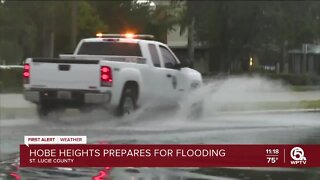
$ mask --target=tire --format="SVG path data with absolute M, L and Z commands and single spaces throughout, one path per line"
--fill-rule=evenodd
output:
M 137 106 L 136 104 L 137 98 L 137 94 L 134 90 L 134 88 L 127 87 L 123 90 L 119 105 L 118 106 L 116 110 L 116 115 L 119 116 L 123 116 L 131 114 L 134 112 Z
M 189 112 L 187 116 L 188 119 L 193 120 L 198 120 L 202 118 L 203 116 L 203 103 L 201 102 L 197 102 L 199 103 L 195 103 L 191 105 Z
M 88 107 L 87 106 L 79 108 L 80 113 L 85 114 L 92 112 L 93 108 L 92 107 Z
M 38 118 L 42 121 L 56 121 L 60 119 L 60 115 L 65 111 L 65 109 L 61 107 L 54 107 L 46 105 L 40 104 L 38 105 L 37 106 L 37 110 Z M 53 113 L 53 118 L 51 115 L 49 116 L 50 113 Z
M 48 120 L 48 116 L 50 111 L 49 107 L 48 107 L 44 105 L 37 105 L 37 113 L 40 120 L 48 121 L 46 120 Z

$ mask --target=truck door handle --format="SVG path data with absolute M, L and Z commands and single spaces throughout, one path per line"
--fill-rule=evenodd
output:
M 169 78 L 171 78 L 173 76 L 170 74 L 165 75 Z
M 58 67 L 60 71 L 69 71 L 70 69 L 70 65 L 61 65 L 61 63 Z

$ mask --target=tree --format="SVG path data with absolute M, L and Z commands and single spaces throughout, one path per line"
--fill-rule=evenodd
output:
M 39 1 L 7 1 L 0 8 L 0 47 L 2 52 L 0 52 L 0 60 L 4 61 L 8 64 L 15 64 L 20 62 L 27 57 L 43 56 L 45 57 L 52 56 L 56 56 L 61 53 L 71 53 L 74 48 L 74 43 L 80 39 L 94 36 L 97 32 L 112 33 L 123 33 L 130 31 L 133 33 L 154 34 L 158 40 L 166 42 L 166 37 L 167 29 L 173 26 L 176 20 L 173 15 L 170 7 L 164 6 L 150 7 L 149 3 L 139 3 L 135 0 L 133 1 Z
M 48 57 L 54 55 L 56 56 L 60 53 L 69 53 L 73 51 L 74 47 L 71 47 L 70 31 L 71 17 L 71 2 L 65 1 L 6 1 L 0 8 L 0 51 L 0 59 L 8 64 L 17 64 L 27 57 L 42 56 Z M 76 29 L 79 31 L 77 38 L 78 39 L 94 35 L 98 30 L 106 30 L 107 26 L 101 20 L 96 11 L 88 1 L 79 1 L 77 17 L 78 20 Z
M 33 50 L 35 44 L 30 44 L 27 47 L 27 42 L 31 41 L 35 35 L 35 29 L 32 25 L 30 18 L 24 16 L 24 12 L 23 7 L 17 6 L 17 2 L 5 2 L 0 9 L 0 25 L 1 23 L 0 30 L 0 57 L 1 63 L 11 64 L 15 64 L 20 62 L 22 57 L 24 57 L 26 51 L 30 51 L 29 52 Z
M 101 18 L 108 26 L 108 33 L 124 33 L 128 32 L 140 34 L 150 34 L 155 35 L 156 39 L 163 42 L 167 42 L 166 41 L 167 30 L 177 23 L 177 19 L 173 13 L 176 6 L 158 5 L 155 7 L 150 6 L 149 2 L 143 3 L 137 3 L 137 0 L 131 1 L 91 1 L 92 5 L 96 8 L 98 13 Z
M 190 23 L 193 16 L 195 19 L 195 28 L 197 41 L 210 47 L 210 52 L 211 56 L 210 61 L 211 70 L 217 72 L 221 71 L 225 72 L 230 71 L 231 64 L 238 61 L 242 62 L 246 67 L 248 62 L 249 56 L 254 55 L 266 62 L 271 60 L 281 62 L 286 58 L 286 52 L 288 48 L 300 47 L 302 43 L 311 43 L 319 41 L 319 21 L 320 17 L 318 9 L 320 6 L 320 2 L 314 1 L 296 1 L 292 2 L 288 1 L 276 1 L 268 2 L 246 1 L 186 1 L 186 5 L 185 18 L 180 21 L 183 27 L 187 27 Z

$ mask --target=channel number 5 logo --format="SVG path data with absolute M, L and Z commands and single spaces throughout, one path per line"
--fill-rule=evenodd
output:
M 304 155 L 304 150 L 302 148 L 298 147 L 294 147 L 291 151 L 290 154 L 292 159 L 296 161 L 305 161 L 306 159 L 306 157 Z

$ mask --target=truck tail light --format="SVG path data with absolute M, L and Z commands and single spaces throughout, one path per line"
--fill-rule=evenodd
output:
M 108 66 L 101 66 L 100 71 L 100 78 L 101 86 L 107 87 L 111 87 L 112 85 L 112 80 L 113 82 L 112 75 L 112 71 L 110 67 Z
M 28 64 L 24 64 L 23 77 L 23 83 L 25 84 L 29 84 L 30 82 L 30 65 Z

